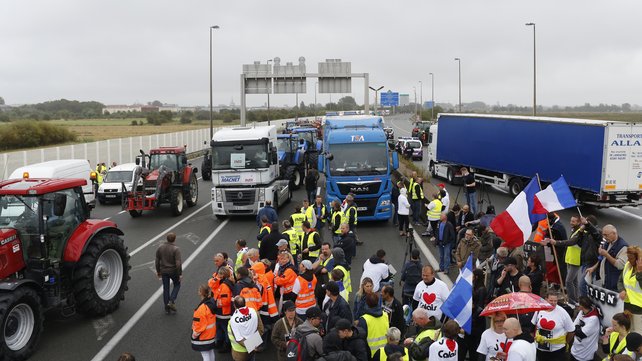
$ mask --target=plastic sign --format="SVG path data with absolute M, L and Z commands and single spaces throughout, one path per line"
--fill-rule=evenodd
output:
M 231 154 L 230 155 L 230 162 L 231 168 L 237 169 L 240 168 L 245 168 L 245 154 L 243 153 L 233 153 Z
M 354 142 L 364 142 L 365 140 L 363 135 L 352 135 L 351 137 L 351 141 Z

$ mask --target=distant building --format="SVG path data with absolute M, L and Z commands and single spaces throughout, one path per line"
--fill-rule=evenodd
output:
M 135 112 L 141 112 L 141 105 L 107 105 L 109 106 L 105 106 L 102 110 L 102 114 L 108 114 L 106 113 L 112 114 L 122 112 L 122 113 Z

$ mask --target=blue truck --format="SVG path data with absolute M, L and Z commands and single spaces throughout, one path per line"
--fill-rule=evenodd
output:
M 639 205 L 642 192 L 642 124 L 597 120 L 520 116 L 469 114 L 439 114 L 437 123 L 429 127 L 428 144 L 428 166 L 433 176 L 442 177 L 455 184 L 462 166 L 471 168 L 477 181 L 503 189 L 515 197 L 534 175 L 539 174 L 543 187 L 563 175 L 579 203 L 603 208 Z
M 383 118 L 379 116 L 341 116 L 326 118 L 323 141 L 323 153 L 319 156 L 318 167 L 319 171 L 324 173 L 326 182 L 325 187 L 326 200 L 330 205 L 334 200 L 343 201 L 349 192 L 354 194 L 358 212 L 358 221 L 377 220 L 388 220 L 392 215 L 391 193 L 392 187 L 391 173 L 398 167 L 398 159 L 397 154 L 388 148 L 386 135 L 383 129 Z

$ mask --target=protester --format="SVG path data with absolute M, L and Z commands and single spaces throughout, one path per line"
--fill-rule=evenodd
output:
M 318 232 L 311 228 L 310 222 L 306 220 L 303 222 L 302 227 L 304 234 L 301 243 L 301 250 L 302 260 L 310 260 L 311 262 L 315 262 L 319 255 L 319 251 L 321 247 L 322 240 Z
M 278 253 L 278 247 L 277 245 L 278 241 L 284 238 L 284 236 L 280 231 L 278 222 L 271 223 L 270 233 L 265 236 L 262 240 L 259 246 L 259 255 L 260 259 L 265 259 L 269 260 L 271 264 L 276 264 Z
M 464 180 L 465 193 L 467 204 L 472 207 L 472 213 L 475 214 L 477 213 L 476 185 L 474 174 L 469 172 L 466 167 L 462 167 L 460 170 Z
M 504 268 L 501 273 L 500 277 L 496 280 L 496 285 L 499 291 L 497 295 L 501 295 L 509 293 L 514 292 L 519 289 L 518 284 L 518 280 L 523 274 L 518 270 L 517 266 L 518 262 L 514 257 L 507 257 L 504 262 Z
M 311 228 L 312 225 L 316 225 L 317 221 L 316 216 L 314 209 L 311 205 L 312 201 L 310 201 L 306 199 L 304 199 L 302 203 L 303 205 L 301 209 L 301 213 L 305 214 L 305 219 L 309 224 L 308 228 Z
M 401 272 L 400 284 L 403 284 L 402 291 L 402 301 L 403 305 L 411 305 L 414 292 L 417 285 L 422 280 L 421 275 L 423 266 L 420 259 L 420 251 L 417 249 L 413 249 L 410 254 L 410 260 L 405 263 Z
M 259 210 L 256 217 L 257 224 L 260 228 L 264 215 L 267 219 L 267 223 L 271 225 L 271 224 L 278 223 L 278 219 L 277 212 L 272 206 L 272 200 L 267 200 L 264 207 Z
M 307 345 L 308 359 L 313 360 L 323 355 L 323 341 L 318 329 L 322 321 L 322 312 L 318 307 L 314 306 L 314 307 L 307 309 L 305 316 L 306 320 L 300 325 L 295 328 L 295 337 L 305 337 L 305 341 Z
M 563 308 L 558 305 L 558 294 L 549 290 L 546 299 L 554 308 L 550 311 L 539 311 L 535 312 L 532 321 L 536 328 L 537 356 L 538 360 L 555 361 L 562 361 L 566 359 L 565 347 L 573 338 L 575 327 L 572 320 L 567 312 Z
M 294 302 L 296 299 L 296 295 L 293 291 L 294 284 L 297 279 L 297 273 L 295 267 L 291 261 L 290 254 L 286 252 L 281 252 L 278 257 L 279 268 L 278 272 L 275 276 L 274 282 L 277 287 L 277 291 L 283 301 L 289 300 Z
M 427 211 L 426 215 L 430 226 L 430 232 L 427 228 L 426 232 L 422 233 L 422 236 L 426 236 L 430 235 L 434 238 L 436 234 L 442 211 L 443 206 L 439 198 L 439 193 L 432 193 L 432 201 L 426 205 Z
M 580 311 L 577 316 L 574 322 L 575 330 L 573 343 L 570 351 L 571 355 L 571 361 L 592 361 L 598 348 L 598 343 L 601 325 L 598 311 L 594 306 L 590 298 L 583 296 L 578 299 L 578 307 Z
M 354 326 L 348 320 L 342 319 L 342 320 L 337 321 L 335 328 L 324 338 L 324 348 L 325 352 L 330 352 L 340 350 L 345 350 L 350 352 L 355 357 L 357 361 L 370 361 L 370 355 L 366 339 L 366 334 L 364 330 Z
M 442 213 L 437 228 L 435 235 L 435 241 L 439 251 L 439 268 L 438 272 L 444 272 L 448 273 L 450 269 L 452 248 L 456 243 L 456 234 L 453 225 L 448 221 L 448 217 Z
M 405 323 L 403 305 L 399 300 L 395 298 L 394 293 L 394 289 L 392 285 L 387 285 L 382 288 L 381 296 L 382 294 L 382 309 L 388 316 L 390 326 L 398 329 L 401 333 L 401 336 L 405 334 L 406 325 Z
M 360 283 L 366 278 L 372 279 L 374 287 L 373 291 L 378 292 L 382 284 L 387 284 L 387 282 L 390 278 L 392 276 L 389 271 L 389 266 L 385 262 L 385 258 L 386 252 L 382 249 L 378 249 L 376 254 L 370 257 L 363 265 L 363 271 Z
M 508 251 L 506 247 L 499 247 L 496 252 L 494 256 L 491 257 L 488 262 L 490 268 L 487 274 L 487 279 L 486 284 L 490 286 L 488 288 L 489 294 L 489 298 L 493 299 L 499 295 L 499 291 L 500 289 L 497 283 L 497 281 L 501 275 L 504 268 L 504 262 L 508 255 Z
M 215 313 L 217 307 L 215 302 L 212 298 L 210 287 L 207 285 L 201 285 L 198 290 L 201 300 L 194 312 L 192 324 L 192 336 L 191 334 L 192 349 L 201 353 L 201 355 L 204 361 L 215 361 L 214 347 L 217 332 L 216 325 L 216 317 Z
M 413 224 L 418 225 L 419 223 L 419 215 L 422 209 L 421 205 L 424 197 L 423 191 L 423 187 L 418 176 L 416 171 L 413 171 L 409 180 L 408 192 L 407 192 L 411 206 L 412 214 L 412 218 Z
M 384 360 L 391 355 L 397 353 L 404 355 L 407 360 L 408 355 L 407 350 L 401 345 L 399 343 L 401 339 L 402 333 L 398 328 L 394 327 L 390 327 L 386 333 L 386 344 L 375 352 L 371 360 L 379 361 L 377 360 Z
M 227 330 L 228 323 L 233 311 L 232 308 L 232 302 L 234 286 L 233 282 L 230 280 L 231 274 L 230 268 L 226 267 L 221 267 L 213 277 L 207 282 L 212 292 L 216 305 L 215 311 L 216 315 L 216 327 L 217 331 L 216 342 L 216 348 L 218 348 L 220 353 L 226 353 L 230 352 L 231 347 Z
M 233 301 L 235 309 L 228 326 L 228 332 L 232 348 L 232 357 L 234 361 L 254 361 L 254 350 L 248 350 L 245 346 L 245 341 L 257 333 L 261 336 L 264 332 L 262 322 L 256 311 L 252 308 L 246 306 L 244 297 L 236 296 Z
M 585 296 L 588 294 L 587 279 L 587 270 L 597 264 L 598 264 L 598 252 L 602 239 L 601 234 L 601 230 L 597 229 L 598 222 L 596 217 L 592 215 L 580 218 L 581 227 L 584 231 L 579 241 L 581 248 L 581 257 L 580 278 L 579 289 L 580 295 Z M 589 274 L 588 278 L 592 281 L 593 276 Z
M 406 338 L 404 341 L 404 346 L 408 348 L 410 357 L 416 360 L 421 360 L 426 359 L 429 355 L 429 348 L 433 342 L 437 340 L 440 334 L 440 327 L 441 325 L 436 317 L 429 316 L 428 311 L 422 308 L 415 308 L 412 314 L 413 321 L 416 326 L 416 336 Z
M 155 266 L 157 277 L 162 280 L 163 290 L 163 303 L 166 314 L 170 314 L 170 311 L 176 312 L 177 310 L 175 303 L 181 286 L 182 276 L 182 261 L 180 249 L 175 244 L 176 234 L 171 232 L 166 235 L 166 242 L 159 246 L 156 252 Z M 170 279 L 173 285 L 170 294 Z
M 461 270 L 466 264 L 467 260 L 472 253 L 472 257 L 473 255 L 472 264 L 474 268 L 477 263 L 481 246 L 480 242 L 474 234 L 473 229 L 470 228 L 465 231 L 465 237 L 459 240 L 455 254 L 455 258 L 457 263 L 457 267 Z
M 349 294 L 352 292 L 350 266 L 346 260 L 343 249 L 337 247 L 332 250 L 332 254 L 334 259 L 335 266 L 331 272 L 331 276 L 338 274 L 342 274 L 342 279 L 334 278 L 335 281 L 340 281 L 343 288 L 342 295 L 347 301 L 349 298 Z
M 289 252 L 295 257 L 300 253 L 301 247 L 301 238 L 299 234 L 295 229 L 291 227 L 291 221 L 287 220 L 282 222 L 283 227 L 282 238 L 287 240 L 289 245 Z
M 315 271 L 315 275 L 317 279 L 317 284 L 315 292 L 315 296 L 317 301 L 317 304 L 321 305 L 323 300 L 325 296 L 325 289 L 322 287 L 330 280 L 330 273 L 334 267 L 334 259 L 332 255 L 332 251 L 330 243 L 324 241 L 321 245 L 321 250 L 319 254 L 319 258 L 313 263 L 313 270 Z
M 323 309 L 326 315 L 326 320 L 325 329 L 329 330 L 333 328 L 338 320 L 342 319 L 346 319 L 352 322 L 353 318 L 348 302 L 344 298 L 340 296 L 340 289 L 338 284 L 333 281 L 329 281 L 325 286 L 327 301 L 323 305 Z
M 490 318 L 490 327 L 483 332 L 481 336 L 480 342 L 476 350 L 477 353 L 484 356 L 484 361 L 490 361 L 496 359 L 497 353 L 500 351 L 506 352 L 506 343 L 507 338 L 504 332 L 504 323 L 507 318 L 506 314 L 502 312 L 494 313 Z
M 438 186 L 440 194 L 440 199 L 443 205 L 442 212 L 448 212 L 448 211 L 450 207 L 450 197 L 448 192 L 444 183 L 440 183 L 436 186 Z
M 313 168 L 310 168 L 307 175 L 304 180 L 305 182 L 305 186 L 307 198 L 310 203 L 313 203 L 316 196 L 317 190 L 317 183 L 319 178 L 319 174 L 317 170 Z
M 290 216 L 289 221 L 291 225 L 293 230 L 295 231 L 299 238 L 299 240 L 301 239 L 303 235 L 302 224 L 306 219 L 306 217 L 304 213 L 305 210 L 301 207 L 297 206 L 295 206 L 295 212 Z
M 368 347 L 370 351 L 371 358 L 377 350 L 385 345 L 385 335 L 389 327 L 389 319 L 387 314 L 383 312 L 381 305 L 381 297 L 376 293 L 371 293 L 366 295 L 365 299 L 366 305 L 363 315 L 357 319 L 357 327 L 362 329 L 365 331 Z
M 308 260 L 301 261 L 299 268 L 299 275 L 296 279 L 292 288 L 292 293 L 296 294 L 296 300 L 295 302 L 297 315 L 302 319 L 305 320 L 306 311 L 311 308 L 316 306 L 316 300 L 314 296 L 314 291 L 316 287 L 317 281 L 313 271 L 312 263 Z
M 272 331 L 271 338 L 272 343 L 274 344 L 277 350 L 277 359 L 280 361 L 286 361 L 286 349 L 287 343 L 293 335 L 295 328 L 303 323 L 303 320 L 296 316 L 296 309 L 295 304 L 290 301 L 284 302 L 282 307 L 284 316 L 276 322 Z
M 627 349 L 631 354 L 631 358 L 635 361 L 639 361 L 642 357 L 642 336 L 641 334 L 634 332 L 629 333 L 626 338 L 627 344 Z
M 618 313 L 613 316 L 611 322 L 612 326 L 607 328 L 601 339 L 603 352 L 610 359 L 614 356 L 619 354 L 626 353 L 627 337 L 631 328 L 631 315 L 628 311 L 623 313 Z
M 443 329 L 442 327 L 443 336 L 432 344 L 429 348 L 429 355 L 428 359 L 431 361 L 450 361 L 458 359 L 458 345 L 456 341 L 460 328 L 456 321 L 452 320 L 449 320 L 444 323 Z
M 467 228 L 466 224 L 471 222 L 475 220 L 474 213 L 470 211 L 470 207 L 469 204 L 464 204 L 461 210 L 457 216 L 456 221 L 453 225 L 455 226 L 455 230 L 457 235 L 457 239 L 463 238 L 463 233 Z
M 341 205 L 339 201 L 335 200 L 332 204 L 332 215 L 331 230 L 333 234 L 333 239 L 336 243 L 340 239 L 342 232 L 340 228 L 341 224 L 346 223 L 347 225 L 347 218 L 345 214 L 341 209 Z
M 498 352 L 498 355 L 501 359 L 513 361 L 536 361 L 536 350 L 535 343 L 532 336 L 528 333 L 522 331 L 518 320 L 509 317 L 504 323 L 504 333 L 507 339 L 513 339 L 507 353 L 506 351 Z M 539 359 L 548 361 L 550 359 Z
M 338 240 L 335 241 L 334 247 L 338 247 L 343 249 L 347 263 L 351 265 L 352 258 L 356 256 L 356 248 L 357 242 L 354 233 L 349 229 L 349 225 L 346 223 L 342 223 L 340 227 L 341 232 Z
M 263 216 L 260 221 L 261 221 L 261 223 L 259 233 L 256 238 L 258 241 L 258 247 L 260 247 L 263 239 L 264 238 L 271 233 L 271 224 L 269 221 L 267 216 Z
M 366 296 L 370 294 L 374 294 L 374 285 L 372 279 L 367 277 L 362 279 L 359 289 L 355 295 L 353 315 L 355 319 L 359 319 L 365 312 L 366 306 Z
M 441 307 L 443 303 L 448 297 L 450 291 L 447 285 L 442 281 L 436 278 L 433 267 L 429 265 L 425 265 L 422 270 L 422 280 L 416 287 L 413 296 L 413 309 L 420 308 L 426 309 L 428 312 L 428 317 L 433 316 L 437 319 L 441 319 L 442 315 Z
M 558 240 L 546 238 L 541 243 L 545 245 L 549 243 L 559 248 L 562 247 L 566 248 L 564 261 L 566 264 L 566 272 L 565 285 L 569 303 L 576 304 L 578 300 L 579 289 L 580 253 L 581 249 L 578 243 L 583 231 L 581 227 L 580 216 L 578 215 L 574 215 L 570 217 L 571 235 L 568 240 Z
M 642 285 L 642 249 L 636 246 L 628 246 L 626 252 L 627 258 L 627 262 L 619 279 L 617 289 L 620 294 L 620 298 L 624 303 L 624 310 L 629 311 L 632 315 L 632 321 L 631 330 L 634 332 L 642 332 L 642 288 L 639 286 Z
M 519 319 L 520 325 L 523 332 L 531 334 L 534 334 L 535 328 L 531 321 L 535 312 L 517 313 L 517 318 Z M 532 293 L 532 287 L 531 280 L 528 276 L 524 275 L 518 279 L 519 292 L 526 293 Z
M 409 224 L 410 204 L 407 198 L 407 192 L 405 188 L 401 188 L 399 191 L 399 195 L 396 201 L 398 206 L 396 206 L 399 228 L 400 236 L 406 236 L 409 229 Z
M 356 241 L 356 245 L 361 245 L 364 243 L 359 240 L 357 235 L 356 228 L 358 221 L 358 213 L 357 206 L 354 200 L 354 196 L 349 193 L 345 200 L 346 202 L 346 207 L 345 214 L 349 228 L 350 232 L 354 235 Z
M 258 312 L 262 306 L 262 297 L 260 287 L 255 282 L 248 268 L 244 267 L 239 267 L 236 272 L 237 283 L 236 284 L 233 291 L 235 296 L 240 294 L 244 299 L 244 304 Z
M 393 184 L 391 192 L 391 202 L 393 206 L 392 214 L 393 214 L 392 218 L 393 226 L 397 226 L 399 222 L 398 221 L 398 214 L 399 208 L 398 199 L 402 188 L 401 184 L 403 183 L 400 181 L 397 182 Z
M 594 273 L 597 269 L 599 278 L 604 288 L 613 290 L 617 289 L 617 282 L 627 261 L 626 252 L 628 245 L 622 238 L 618 236 L 617 230 L 613 225 L 607 224 L 602 229 L 602 238 L 606 241 L 606 245 L 599 248 L 598 253 L 602 258 L 600 262 L 586 271 L 590 274 Z
M 234 271 L 235 271 L 240 267 L 244 265 L 247 259 L 247 255 L 246 254 L 248 250 L 247 243 L 244 239 L 239 239 L 235 242 L 236 252 L 237 252 L 236 259 L 234 265 Z
M 314 226 L 315 230 L 321 234 L 322 234 L 324 228 L 329 214 L 325 205 L 323 199 L 321 195 L 316 195 L 315 202 L 313 206 L 316 217 L 317 222 Z
M 524 275 L 530 279 L 531 292 L 540 295 L 542 286 L 544 279 L 544 272 L 541 266 L 541 262 L 538 255 L 533 253 L 528 257 L 527 266 L 525 269 Z

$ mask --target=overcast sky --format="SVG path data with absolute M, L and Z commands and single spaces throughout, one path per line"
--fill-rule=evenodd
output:
M 0 94 L 8 104 L 32 103 L 58 99 L 95 100 L 107 104 L 126 104 L 156 100 L 183 105 L 207 105 L 209 101 L 209 25 L 220 25 L 214 34 L 214 104 L 240 103 L 240 75 L 243 64 L 280 57 L 283 63 L 305 57 L 308 72 L 317 72 L 317 62 L 333 57 L 352 62 L 352 72 L 370 73 L 370 85 L 413 95 L 414 86 L 420 99 L 419 81 L 423 81 L 423 101 L 431 99 L 430 72 L 435 73 L 435 101 L 457 103 L 458 78 L 456 57 L 461 57 L 463 102 L 480 101 L 488 103 L 531 105 L 533 85 L 533 33 L 527 22 L 537 23 L 537 91 L 538 105 L 577 105 L 585 103 L 642 104 L 642 1 L 545 0 L 367 1 L 363 0 L 287 1 L 240 0 L 234 1 L 172 1 L 162 0 L 100 1 L 2 0 L 0 6 Z M 353 79 L 353 94 L 359 103 L 363 102 L 363 79 Z M 294 104 L 295 95 L 272 95 L 271 104 Z M 310 104 L 314 99 L 314 80 L 308 80 L 308 93 L 298 99 Z M 265 95 L 249 95 L 248 105 L 259 105 L 265 102 Z M 327 103 L 330 95 L 318 95 L 318 102 Z M 334 102 L 341 96 L 331 95 Z

